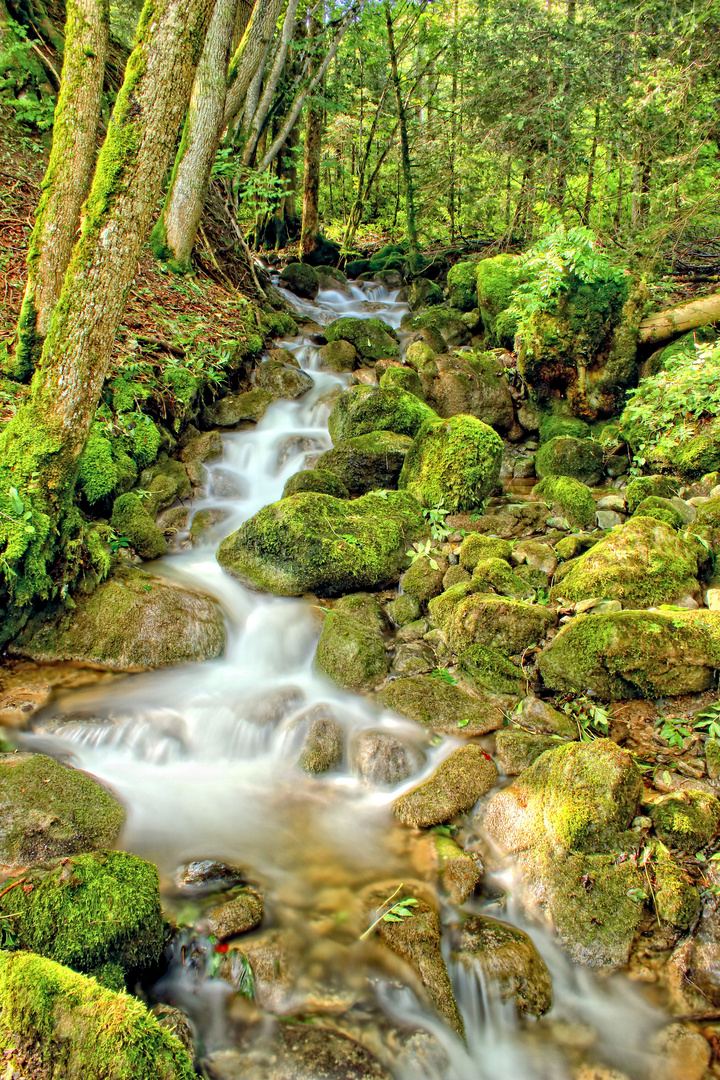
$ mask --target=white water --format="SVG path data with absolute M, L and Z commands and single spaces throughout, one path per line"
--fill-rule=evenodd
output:
M 182 549 L 150 569 L 204 589 L 219 598 L 226 615 L 229 642 L 223 660 L 126 678 L 112 685 L 68 695 L 40 716 L 37 747 L 71 752 L 73 761 L 114 788 L 129 810 L 122 846 L 156 862 L 166 882 L 177 865 L 191 859 L 216 858 L 245 867 L 264 885 L 272 924 L 309 926 L 329 873 L 337 887 L 352 890 L 393 875 L 413 876 L 389 808 L 399 790 L 370 790 L 347 770 L 320 778 L 307 777 L 295 764 L 308 723 L 301 718 L 314 704 L 327 703 L 348 733 L 379 727 L 416 742 L 427 753 L 425 769 L 404 784 L 411 787 L 459 743 L 447 738 L 434 748 L 414 725 L 336 689 L 312 671 L 312 661 L 319 630 L 311 605 L 302 600 L 274 598 L 249 592 L 222 572 L 214 559 L 217 542 L 263 506 L 280 498 L 285 480 L 303 466 L 304 454 L 329 448 L 327 396 L 348 379 L 317 370 L 318 351 L 307 338 L 283 342 L 315 380 L 315 388 L 299 400 L 275 402 L 255 429 L 225 435 L 223 461 L 210 466 L 209 494 L 193 508 L 221 508 L 228 517 L 208 535 L 207 546 Z M 451 972 L 469 1035 L 466 1047 L 406 989 L 378 984 L 377 1005 L 391 1020 L 430 1031 L 447 1053 L 448 1065 L 400 1067 L 401 1080 L 568 1080 L 571 1067 L 553 1040 L 548 1022 L 519 1024 L 511 1008 L 499 1006 L 490 989 L 459 967 Z M 646 1071 L 641 1052 L 661 1019 L 626 979 L 600 980 L 570 964 L 545 934 L 530 930 L 553 975 L 555 1005 L 550 1018 L 588 1025 L 595 1034 L 592 1056 L 628 1071 Z M 223 1017 L 230 993 L 226 984 L 194 977 L 175 967 L 164 983 L 164 995 L 184 1007 L 199 1028 L 206 1052 L 232 1039 Z M 324 291 L 316 304 L 294 300 L 304 316 L 324 324 L 341 315 L 378 316 L 397 328 L 406 308 L 382 287 L 352 287 L 352 296 Z M 241 494 L 231 498 L 212 491 L 226 491 L 229 476 Z M 318 934 L 308 930 L 308 954 L 318 945 Z M 332 975 L 340 984 L 347 975 L 342 961 Z

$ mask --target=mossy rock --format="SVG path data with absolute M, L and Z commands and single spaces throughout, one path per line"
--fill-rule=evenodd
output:
M 32 1072 L 37 1077 L 91 1078 L 95 1080 L 194 1080 L 196 1074 L 189 1054 L 176 1037 L 164 1028 L 139 1000 L 126 993 L 113 993 L 95 981 L 51 960 L 32 953 L 0 951 L 0 1050 L 6 1051 L 3 1058 L 13 1075 L 30 1075 L 25 1072 L 29 1058 L 43 1071 Z
M 701 535 L 707 538 L 714 548 L 720 541 L 720 497 L 715 497 L 702 504 L 698 507 L 697 514 L 694 524 L 694 529 Z
M 567 436 L 559 436 L 544 444 L 537 453 L 535 459 L 536 474 L 541 478 L 560 476 L 568 476 L 590 485 L 598 484 L 602 476 L 604 456 L 601 444 L 590 438 L 580 439 Z
M 653 879 L 653 897 L 658 918 L 676 928 L 686 930 L 692 927 L 696 921 L 702 905 L 700 894 L 683 869 L 666 857 L 651 864 Z
M 484 700 L 473 697 L 460 687 L 432 675 L 417 675 L 407 678 L 394 679 L 382 690 L 381 699 L 386 707 L 439 733 L 467 737 L 485 734 L 500 727 L 503 722 L 503 713 L 499 703 L 492 700 Z
M 284 499 L 292 495 L 305 492 L 315 492 L 329 495 L 338 499 L 348 499 L 350 494 L 346 486 L 337 474 L 324 468 L 315 468 L 296 473 L 287 480 L 284 486 L 282 497 Z
M 91 506 L 100 503 L 114 495 L 128 490 L 137 479 L 138 471 L 134 460 L 122 450 L 117 440 L 111 440 L 100 435 L 90 434 L 80 459 L 77 485 L 78 489 Z
M 401 326 L 404 331 L 415 331 L 430 330 L 439 334 L 445 344 L 450 348 L 457 348 L 470 342 L 471 334 L 458 312 L 443 306 L 437 306 L 418 313 L 408 312 L 402 319 Z
M 678 492 L 678 483 L 672 478 L 659 475 L 639 477 L 631 481 L 624 493 L 629 512 L 633 514 L 643 500 L 651 496 L 670 499 Z
M 331 611 L 325 618 L 315 657 L 315 668 L 343 689 L 358 693 L 369 692 L 385 678 L 389 665 L 384 641 L 380 633 L 359 619 L 342 611 Z
M 557 437 L 570 437 L 578 439 L 590 438 L 591 434 L 589 425 L 583 420 L 577 417 L 551 412 L 544 414 L 540 422 L 539 432 L 540 442 L 544 444 Z
M 606 738 L 589 742 L 568 742 L 544 753 L 511 786 L 494 796 L 488 806 L 484 826 L 493 840 L 506 852 L 519 853 L 546 842 L 557 852 L 591 851 L 611 847 L 632 821 L 643 790 L 641 775 L 631 755 Z
M 448 642 L 453 652 L 458 654 L 473 644 L 495 648 L 507 655 L 515 655 L 538 643 L 556 620 L 556 614 L 547 608 L 492 594 L 482 593 L 469 596 L 457 604 L 447 625 Z
M 445 630 L 451 619 L 458 604 L 470 595 L 481 591 L 480 582 L 471 581 L 462 581 L 445 589 L 442 593 L 431 599 L 428 604 L 428 613 L 433 626 Z
M 84 973 L 92 973 L 115 989 L 122 988 L 126 976 L 144 971 L 158 962 L 162 948 L 162 917 L 157 869 L 154 865 L 124 852 L 101 851 L 71 856 L 26 872 L 20 880 L 33 888 L 13 888 L 0 898 L 0 913 L 12 916 L 13 934 L 19 946 Z
M 312 720 L 309 730 L 304 740 L 298 763 L 299 767 L 311 775 L 322 774 L 335 768 L 342 763 L 344 751 L 344 732 L 341 724 L 330 715 L 325 716 L 319 715 Z
M 577 740 L 579 736 L 579 726 L 577 722 L 545 701 L 529 694 L 520 704 L 513 717 L 514 721 L 524 729 L 534 733 L 558 736 L 564 740 Z
M 150 560 L 159 558 L 166 553 L 167 544 L 163 534 L 147 511 L 141 497 L 131 492 L 118 496 L 115 501 L 110 522 L 119 537 L 127 539 L 135 552 L 143 559 Z
M 316 464 L 316 468 L 335 474 L 345 486 L 351 495 L 363 494 L 371 490 L 396 488 L 400 473 L 412 441 L 409 436 L 399 435 L 391 431 L 374 431 L 338 443 L 330 450 L 321 455 Z
M 649 518 L 659 521 L 675 529 L 682 530 L 685 524 L 683 517 L 670 500 L 654 496 L 650 496 L 642 500 L 636 509 L 633 516 Z
M 405 492 L 390 492 L 383 496 L 371 493 L 351 502 L 308 491 L 266 506 L 221 543 L 217 555 L 218 563 L 229 573 L 247 587 L 280 595 L 295 596 L 310 592 L 320 596 L 335 596 L 358 590 L 376 590 L 395 583 L 408 562 L 407 551 L 411 544 L 425 535 L 426 527 L 420 507 L 414 498 Z
M 421 611 L 420 606 L 418 601 L 409 595 L 404 594 L 389 602 L 386 606 L 387 614 L 395 625 L 401 627 L 420 618 Z
M 195 428 L 190 428 L 184 435 L 180 442 L 182 448 L 181 453 L 181 459 L 185 464 L 193 463 L 197 464 L 218 460 L 223 456 L 223 440 L 219 433 L 215 431 L 200 434 Z
M 566 518 L 570 525 L 579 528 L 594 528 L 596 523 L 596 506 L 590 488 L 585 484 L 571 476 L 548 476 L 533 487 L 533 494 L 543 498 L 550 506 L 553 514 Z
M 255 382 L 257 387 L 270 395 L 272 399 L 293 399 L 301 397 L 312 389 L 315 384 L 311 376 L 293 366 L 273 360 L 265 360 L 255 370 Z
M 538 662 L 539 671 L 546 686 L 564 693 L 585 693 L 590 691 L 601 700 L 618 700 L 638 697 L 652 698 L 702 692 L 714 685 L 717 671 L 720 667 L 720 613 L 700 610 L 677 612 L 626 611 L 588 616 L 577 616 L 563 628 L 541 655 Z
M 360 277 L 360 275 L 370 271 L 370 259 L 359 259 L 355 260 L 352 260 L 345 265 L 345 270 L 348 278 L 354 280 Z
M 566 562 L 576 558 L 583 554 L 602 539 L 602 534 L 588 535 L 590 534 L 576 534 L 564 537 L 555 544 L 554 550 L 557 557 L 561 560 Z
M 485 331 L 499 344 L 507 344 L 512 346 L 517 327 L 515 323 L 507 319 L 503 321 L 502 327 L 498 327 L 498 316 L 509 307 L 514 289 L 524 279 L 519 257 L 503 254 L 478 262 L 476 269 L 476 283 L 479 308 Z
M 411 367 L 420 374 L 431 378 L 437 375 L 438 368 L 434 349 L 425 340 L 416 340 L 409 344 L 404 357 L 405 363 Z M 440 343 L 444 350 L 444 341 L 440 338 Z
M 415 396 L 425 402 L 425 394 L 422 382 L 417 372 L 411 367 L 392 364 L 382 375 L 379 381 L 380 388 L 398 388 Z
M 151 516 L 168 507 L 176 500 L 191 497 L 192 487 L 185 465 L 181 462 L 163 455 L 157 463 L 142 472 L 139 481 L 139 490 L 146 493 L 142 497 L 146 509 Z
M 225 640 L 224 620 L 218 604 L 206 595 L 127 566 L 121 566 L 89 596 L 75 595 L 75 609 L 49 612 L 31 619 L 23 631 L 7 648 L 12 655 L 23 656 L 41 663 L 76 662 L 107 670 L 129 672 L 215 658 L 223 653 Z
M 498 773 L 494 762 L 477 744 L 470 743 L 452 752 L 433 773 L 428 780 L 399 797 L 393 804 L 393 812 L 402 823 L 414 828 L 425 828 L 446 822 L 457 816 L 470 810 L 481 796 L 490 791 L 497 781 Z
M 425 420 L 436 419 L 436 413 L 414 395 L 397 387 L 373 387 L 358 385 L 348 388 L 339 395 L 331 411 L 328 423 L 331 437 L 334 444 L 376 431 L 389 431 L 414 438 Z
M 42 754 L 8 753 L 0 755 L 0 863 L 9 866 L 26 866 L 49 859 L 112 846 L 117 839 L 125 819 L 125 812 L 118 800 L 87 774 L 66 766 Z
M 522 669 L 497 649 L 488 646 L 472 645 L 460 653 L 458 660 L 461 671 L 474 687 L 490 693 L 510 695 L 518 695 L 525 692 L 527 681 Z
M 401 585 L 403 592 L 422 605 L 442 592 L 443 588 L 444 564 L 438 563 L 437 559 L 432 560 L 426 556 L 422 556 L 413 561 L 412 565 L 406 570 L 401 579 Z M 431 565 L 435 562 L 436 566 Z
M 419 431 L 405 461 L 398 483 L 399 487 L 410 492 L 426 507 L 444 506 L 449 511 L 471 510 L 478 506 L 497 487 L 502 460 L 503 448 L 502 439 L 487 425 L 471 416 L 458 415 L 446 420 L 428 420 Z
M 260 388 L 228 395 L 214 402 L 203 410 L 201 418 L 203 426 L 207 428 L 232 428 L 243 422 L 258 422 L 264 415 L 273 399 L 272 395 L 265 390 Z
M 351 342 L 339 339 L 328 343 L 320 349 L 320 369 L 340 373 L 353 371 L 359 362 L 357 351 Z
M 298 262 L 293 262 L 284 267 L 280 275 L 281 283 L 296 295 L 306 299 L 313 300 L 317 297 L 320 287 L 320 281 L 317 271 L 310 265 Z
M 470 533 L 463 539 L 459 552 L 459 563 L 463 568 L 472 571 L 481 560 L 489 558 L 497 558 L 509 561 L 512 549 L 511 544 L 506 540 L 486 536 L 480 533 Z
M 517 927 L 483 915 L 473 915 L 462 923 L 459 936 L 452 954 L 453 961 L 468 968 L 470 972 L 482 971 L 484 984 L 490 985 L 503 1003 L 511 1003 L 519 1013 L 540 1017 L 549 1011 L 553 1003 L 552 984 L 549 971 L 529 936 Z
M 498 558 L 486 558 L 479 561 L 473 570 L 472 581 L 476 592 L 494 592 L 500 595 L 513 597 L 518 599 L 532 597 L 532 590 L 524 579 L 514 572 L 507 562 Z
M 514 422 L 514 411 L 509 386 L 502 366 L 491 352 L 465 352 L 437 358 L 437 374 L 428 390 L 428 400 L 442 418 L 447 418 L 460 414 L 470 415 L 501 432 L 509 431 Z
M 447 289 L 450 305 L 464 312 L 469 312 L 478 306 L 477 279 L 478 263 L 468 261 L 459 263 L 454 266 L 448 271 L 447 280 Z
M 131 455 L 140 470 L 145 469 L 155 461 L 161 449 L 163 442 L 163 434 L 153 420 L 144 414 L 140 414 L 134 424 L 130 437 Z
M 443 290 L 437 283 L 427 278 L 421 277 L 412 281 L 407 289 L 407 301 L 412 311 L 442 304 L 444 300 Z
M 506 775 L 513 776 L 521 773 L 535 762 L 545 751 L 555 749 L 559 743 L 553 737 L 523 730 L 512 723 L 496 733 L 496 754 L 500 767 Z
M 700 544 L 679 536 L 675 529 L 653 518 L 634 517 L 614 529 L 582 556 L 567 564 L 568 571 L 551 591 L 551 599 L 559 597 L 575 602 L 596 597 L 621 601 L 624 607 L 637 609 L 676 603 L 687 595 L 699 597 L 698 570 L 698 557 L 701 553 Z
M 364 363 L 372 365 L 379 360 L 399 357 L 399 341 L 397 333 L 390 325 L 378 318 L 365 319 L 361 318 L 344 317 L 334 321 L 324 329 L 324 335 L 329 343 L 341 340 L 351 342 Z
M 720 829 L 720 801 L 714 796 L 704 792 L 692 790 L 668 795 L 650 807 L 650 813 L 655 831 L 660 839 L 668 846 L 693 854 L 713 840 Z

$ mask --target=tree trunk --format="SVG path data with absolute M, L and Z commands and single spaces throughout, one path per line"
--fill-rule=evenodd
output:
M 227 86 L 227 71 L 231 41 L 236 19 L 237 0 L 217 0 L 195 79 L 182 135 L 162 212 L 152 233 L 151 242 L 154 254 L 176 271 L 183 273 L 191 269 L 191 256 L 220 139 Z
M 600 123 L 600 106 L 598 102 L 595 109 L 593 137 L 588 167 L 588 172 L 586 190 L 582 216 L 583 223 L 587 228 L 589 225 L 590 215 L 592 204 L 593 189 Z
M 638 341 L 643 344 L 659 343 L 698 327 L 720 322 L 720 292 L 649 316 L 641 322 L 638 333 Z
M 227 90 L 224 115 L 220 131 L 225 129 L 237 115 L 244 103 L 247 92 L 254 76 L 265 58 L 274 33 L 276 22 L 284 0 L 256 0 L 245 31 L 229 65 Z
M 88 192 L 95 157 L 109 29 L 109 0 L 67 0 L 66 37 L 60 89 L 54 115 L 52 148 L 28 250 L 27 265 L 28 275 L 18 328 L 11 374 L 18 379 L 28 379 L 39 358 L 76 238 L 82 204 Z
M 301 231 L 301 258 L 307 257 L 316 249 L 319 226 L 319 206 L 320 168 L 323 112 L 316 100 L 310 99 L 307 110 L 304 161 L 302 222 Z M 318 19 L 313 19 L 309 32 L 314 38 L 321 29 Z
M 389 0 L 385 0 L 384 6 L 393 85 L 395 96 L 400 130 L 402 170 L 410 260 L 411 266 L 419 262 L 419 248 L 417 234 L 414 194 L 405 107 L 402 99 L 395 44 L 392 19 Z
M 4 579 L 3 600 L 15 609 L 62 594 L 82 570 L 107 561 L 98 544 L 83 549 L 83 526 L 72 499 L 79 461 L 109 365 L 112 347 L 188 98 L 212 10 L 212 0 L 147 0 L 139 21 L 136 42 L 97 163 L 80 235 L 74 249 L 28 396 L 0 437 L 0 580 Z
M 244 149 L 242 161 L 246 166 L 250 164 L 266 119 L 271 107 L 276 90 L 282 74 L 295 29 L 295 17 L 298 0 L 288 0 L 284 21 L 273 64 L 262 93 L 250 118 L 248 125 L 248 138 Z

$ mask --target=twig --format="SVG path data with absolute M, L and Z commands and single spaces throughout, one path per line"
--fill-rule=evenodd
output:
M 28 878 L 24 877 L 6 887 L 0 894 L 0 898 L 4 897 L 3 896 L 14 888 L 24 883 Z
M 382 920 L 387 911 L 381 914 L 360 937 L 359 940 L 364 940 Z M 383 907 L 387 904 L 390 903 L 403 887 L 403 883 L 401 883 L 390 897 L 385 900 L 380 906 Z

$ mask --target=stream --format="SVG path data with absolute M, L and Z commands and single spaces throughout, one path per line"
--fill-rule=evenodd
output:
M 529 933 L 552 974 L 555 1004 L 541 1021 L 518 1020 L 511 1005 L 501 1005 L 479 975 L 446 959 L 468 1034 L 466 1045 L 401 981 L 370 974 L 357 965 L 357 933 L 344 926 L 343 913 L 357 891 L 378 881 L 416 879 L 407 831 L 395 823 L 390 805 L 402 790 L 413 787 L 461 742 L 447 737 L 430 746 L 426 731 L 360 697 L 342 693 L 313 671 L 313 658 L 320 627 L 317 609 L 310 602 L 251 593 L 221 571 L 214 558 L 219 541 L 265 505 L 280 498 L 286 480 L 303 466 L 305 455 L 330 448 L 327 424 L 332 395 L 349 377 L 318 370 L 318 348 L 304 336 L 276 343 L 291 350 L 316 386 L 300 399 L 275 401 L 252 429 L 223 434 L 223 460 L 210 464 L 208 494 L 192 507 L 224 510 L 226 518 L 207 532 L 202 546 L 180 548 L 147 569 L 214 594 L 224 609 L 228 631 L 226 654 L 221 660 L 137 675 L 62 696 L 43 712 L 28 741 L 94 774 L 115 790 L 129 811 L 121 847 L 157 863 L 169 915 L 176 917 L 182 905 L 171 884 L 176 867 L 191 860 L 214 859 L 245 868 L 264 893 L 266 914 L 263 928 L 291 928 L 302 943 L 302 978 L 278 996 L 278 1008 L 254 1010 L 253 1021 L 268 1014 L 330 1016 L 337 1028 L 357 1037 L 403 1080 L 570 1080 L 585 1054 L 630 1076 L 651 1076 L 653 1064 L 645 1048 L 665 1017 L 625 976 L 602 977 L 571 964 L 545 931 L 529 923 L 512 899 L 512 867 L 501 880 L 487 880 L 462 911 L 488 914 L 519 925 Z M 383 729 L 417 745 L 424 757 L 423 770 L 393 790 L 371 788 L 346 768 L 320 777 L 307 775 L 296 764 L 311 718 L 331 713 L 347 732 L 346 746 L 358 731 Z M 234 988 L 213 973 L 211 947 L 203 970 L 187 962 L 188 950 L 175 948 L 169 972 L 155 989 L 156 998 L 181 1007 L 190 1016 L 205 1056 L 235 1046 L 244 1023 L 233 1006 Z M 323 290 L 314 304 L 289 296 L 300 316 L 323 324 L 344 315 L 380 317 L 397 329 L 407 308 L 380 285 L 351 286 L 352 296 Z M 428 1033 L 435 1053 L 396 1054 L 398 1028 Z M 458 910 L 446 902 L 443 922 L 458 924 Z

